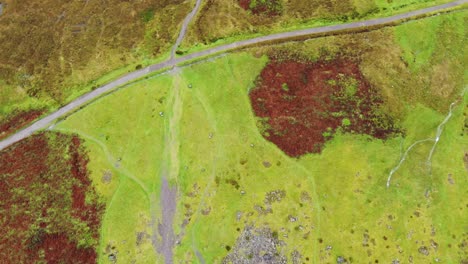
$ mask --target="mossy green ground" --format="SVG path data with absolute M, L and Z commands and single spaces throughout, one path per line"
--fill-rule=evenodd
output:
M 468 235 L 465 224 L 467 199 L 464 195 L 468 186 L 463 160 L 468 144 L 463 128 L 468 95 L 455 106 L 452 117 L 445 127 L 429 167 L 426 162 L 433 142 L 426 142 L 415 147 L 392 179 L 390 189 L 385 186 L 390 170 L 396 166 L 403 152 L 415 141 L 432 137 L 448 111 L 436 111 L 423 104 L 409 105 L 401 124 L 406 136 L 382 141 L 359 135 L 336 135 L 321 154 L 307 155 L 299 159 L 290 158 L 261 136 L 251 109 L 248 94 L 261 70 L 267 62 L 267 57 L 255 57 L 247 53 L 237 53 L 195 64 L 176 71 L 146 79 L 108 95 L 70 116 L 54 128 L 59 131 L 77 133 L 85 139 L 89 149 L 91 175 L 99 193 L 107 200 L 107 209 L 103 221 L 99 254 L 101 263 L 109 263 L 108 254 L 115 253 L 119 263 L 130 263 L 133 259 L 138 263 L 161 262 L 162 258 L 152 246 L 150 237 L 154 232 L 154 217 L 161 218 L 161 205 L 150 197 L 159 197 L 162 177 L 167 177 L 178 189 L 177 208 L 173 227 L 178 240 L 174 250 L 174 262 L 198 262 L 195 252 L 199 252 L 207 263 L 219 263 L 228 253 L 226 246 L 233 248 L 237 237 L 246 225 L 271 228 L 286 245 L 280 252 L 289 258 L 292 251 L 297 250 L 312 263 L 334 263 L 339 255 L 356 263 L 389 263 L 397 258 L 403 263 L 431 263 L 439 259 L 446 263 L 458 263 L 466 257 L 466 248 L 459 247 Z M 266 193 L 281 189 L 287 194 L 282 201 L 271 204 L 271 211 L 266 210 Z M 111 170 L 113 177 L 110 183 L 103 182 L 103 173 Z M 422 246 L 428 249 L 428 256 L 418 252 Z M 289 221 L 289 215 L 298 219 L 294 222 Z M 169 175 L 164 174 L 164 168 L 170 168 Z M 139 233 L 147 234 L 139 241 Z
M 462 159 L 466 138 L 459 136 L 460 124 L 463 118 L 461 106 L 456 108 L 453 119 L 448 123 L 433 160 L 432 177 L 427 174 L 424 163 L 432 143 L 423 144 L 415 149 L 401 168 L 395 175 L 390 189 L 384 188 L 388 171 L 398 163 L 401 147 L 405 148 L 415 140 L 432 136 L 444 116 L 422 106 L 416 107 L 405 123 L 407 134 L 405 142 L 398 138 L 383 142 L 356 135 L 340 135 L 330 142 L 321 155 L 310 155 L 298 160 L 287 157 L 272 144 L 264 140 L 257 129 L 248 98 L 248 90 L 267 59 L 240 54 L 231 55 L 183 69 L 179 76 L 165 75 L 146 80 L 108 96 L 73 115 L 59 125 L 58 130 L 66 129 L 82 135 L 90 147 L 92 177 L 100 192 L 108 199 L 108 207 L 103 222 L 101 242 L 101 262 L 106 263 L 105 248 L 108 244 L 116 247 L 118 259 L 123 261 L 135 259 L 141 264 L 156 257 L 150 241 L 137 245 L 136 238 L 138 232 L 151 232 L 150 206 L 159 208 L 159 204 L 150 205 L 147 191 L 159 195 L 161 155 L 164 142 L 164 124 L 171 114 L 173 106 L 164 104 L 175 78 L 182 78 L 179 88 L 182 112 L 178 126 L 180 174 L 172 182 L 178 186 L 178 206 L 174 229 L 184 235 L 175 250 L 176 259 L 196 261 L 193 249 L 199 251 L 208 263 L 219 262 L 227 253 L 225 245 L 234 246 L 236 237 L 246 224 L 271 227 L 288 245 L 284 252 L 296 250 L 316 261 L 331 261 L 339 254 L 356 260 L 377 258 L 382 262 L 413 256 L 414 261 L 432 261 L 436 257 L 447 260 L 459 258 L 456 247 L 465 229 L 460 221 L 465 209 L 464 204 L 457 202 L 467 185 Z M 253 209 L 255 205 L 264 206 L 265 194 L 273 190 L 286 190 L 286 199 L 272 206 L 272 213 L 260 213 Z M 416 252 L 421 245 L 430 246 L 430 238 L 440 246 L 427 257 Z M 101 179 L 105 170 L 112 170 L 114 177 L 110 185 L 103 184 Z M 368 247 L 362 247 L 364 229 L 375 242 Z M 310 202 L 301 202 L 302 192 L 307 192 L 312 198 Z M 456 183 L 451 186 L 446 179 L 450 172 Z M 299 222 L 288 222 L 288 214 L 297 217 Z M 226 180 L 235 180 L 240 187 L 233 186 Z M 240 221 L 235 220 L 237 212 L 243 212 Z M 184 220 L 190 218 L 189 225 L 181 227 Z M 324 251 L 327 245 L 334 247 L 331 251 Z M 268 168 L 262 163 L 266 161 L 272 165 Z M 414 215 L 415 211 L 421 212 L 420 218 Z M 300 225 L 304 228 L 299 231 L 295 227 Z M 433 237 L 430 229 L 436 230 Z

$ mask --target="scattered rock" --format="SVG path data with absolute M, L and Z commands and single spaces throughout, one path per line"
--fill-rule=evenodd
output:
M 263 258 L 264 261 L 268 262 L 272 260 L 273 259 L 273 255 L 269 253 L 265 253 L 267 254 L 264 254 L 262 258 Z
M 340 256 L 338 256 L 336 260 L 338 264 L 348 263 L 347 262 L 347 261 L 344 257 Z
M 265 196 L 265 204 L 271 204 L 275 202 L 279 202 L 286 196 L 286 192 L 284 190 L 280 190 L 278 189 L 279 190 L 275 190 L 268 192 Z
M 454 183 L 455 185 L 455 182 L 452 176 L 453 175 L 449 173 L 448 176 L 447 181 L 448 179 L 449 184 L 453 185 Z
M 191 89 L 192 88 L 192 84 L 188 84 L 188 88 Z
M 419 253 L 424 255 L 427 256 L 429 255 L 429 251 L 427 247 L 425 246 L 421 246 L 418 250 Z
M 102 183 L 109 184 L 112 180 L 112 172 L 110 170 L 106 170 L 103 174 L 102 178 L 101 179 Z
M 261 215 L 266 215 L 273 212 L 271 208 L 269 207 L 265 208 L 262 206 L 257 204 L 257 205 L 254 206 L 254 208 L 260 216 Z
M 296 222 L 297 220 L 297 218 L 291 215 L 289 215 L 288 218 L 290 222 Z
M 0 3 L 0 17 L 3 13 L 3 3 Z
M 438 244 L 438 243 L 431 239 L 430 242 L 431 245 L 436 251 L 439 245 Z
M 241 220 L 243 213 L 241 211 L 237 211 L 236 214 L 236 220 L 239 221 Z
M 400 264 L 400 262 L 397 258 L 396 260 L 394 260 L 393 259 L 392 264 Z
M 280 248 L 286 244 L 284 242 L 279 240 L 277 234 L 275 235 L 270 229 L 266 228 L 257 229 L 251 226 L 247 226 L 242 232 L 236 241 L 236 245 L 230 250 L 228 255 L 223 259 L 222 263 L 232 263 L 255 264 L 259 263 L 272 264 L 280 264 L 287 263 L 286 257 L 281 252 Z
M 117 256 L 113 253 L 112 253 L 108 255 L 108 260 L 112 263 L 116 263 L 117 261 Z
M 363 234 L 363 240 L 362 244 L 364 247 L 368 247 L 369 246 L 368 241 L 369 243 L 369 238 L 370 238 L 368 234 L 367 233 L 367 232 Z
M 273 165 L 271 163 L 267 161 L 263 161 L 262 163 L 264 167 L 269 168 Z
M 304 263 L 300 260 L 302 260 L 302 255 L 296 250 L 294 250 L 291 254 L 291 260 L 293 264 L 297 264 Z
M 431 194 L 431 192 L 428 188 L 425 192 L 425 196 L 424 194 L 425 198 L 429 199 L 429 198 Z
M 162 118 L 164 116 L 164 112 L 160 111 L 159 114 Z

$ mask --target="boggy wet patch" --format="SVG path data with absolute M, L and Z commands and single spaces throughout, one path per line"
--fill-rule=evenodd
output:
M 331 61 L 321 60 L 314 62 L 302 62 L 290 60 L 272 60 L 263 70 L 257 80 L 256 86 L 249 94 L 251 103 L 255 114 L 258 118 L 257 124 L 264 137 L 275 144 L 287 154 L 293 157 L 297 157 L 307 153 L 320 153 L 326 141 L 331 139 L 336 132 L 367 134 L 375 138 L 384 139 L 399 131 L 390 117 L 382 111 L 383 101 L 377 90 L 373 88 L 360 71 L 358 63 L 349 59 L 337 58 Z

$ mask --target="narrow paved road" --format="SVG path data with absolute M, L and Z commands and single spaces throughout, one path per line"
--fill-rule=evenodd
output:
M 259 37 L 219 46 L 177 58 L 172 58 L 164 62 L 153 65 L 147 67 L 130 73 L 120 78 L 83 95 L 61 108 L 20 131 L 7 138 L 0 142 L 0 151 L 11 145 L 29 136 L 38 131 L 46 128 L 52 124 L 52 122 L 108 92 L 127 83 L 138 79 L 150 73 L 162 70 L 166 68 L 169 70 L 175 66 L 195 59 L 222 53 L 256 44 L 260 44 L 275 41 L 292 39 L 296 38 L 328 33 L 332 33 L 343 30 L 349 30 L 388 24 L 434 12 L 441 11 L 445 9 L 462 5 L 468 3 L 468 0 L 459 0 L 445 4 L 409 12 L 393 16 L 343 24 L 298 30 Z

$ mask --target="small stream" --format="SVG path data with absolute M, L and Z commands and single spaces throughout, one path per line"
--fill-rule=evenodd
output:
M 445 125 L 450 119 L 452 116 L 453 109 L 456 104 L 458 100 L 450 104 L 449 111 L 447 115 L 443 121 L 441 122 L 437 128 L 437 130 L 435 138 L 430 138 L 417 141 L 412 144 L 405 152 L 402 156 L 397 166 L 394 167 L 390 172 L 387 180 L 386 187 L 389 188 L 391 179 L 394 174 L 401 166 L 406 159 L 408 155 L 412 148 L 421 143 L 423 143 L 429 141 L 433 141 L 434 143 L 432 147 L 427 160 L 426 163 L 429 169 L 429 170 L 431 174 L 431 162 L 433 154 L 439 141 Z M 465 89 L 462 94 L 462 98 L 464 94 L 467 89 Z
M 449 109 L 449 113 L 448 114 L 441 124 L 437 127 L 437 131 L 436 136 L 434 140 L 435 141 L 432 147 L 428 157 L 427 162 L 426 162 L 430 172 L 431 174 L 431 162 L 433 154 L 440 139 L 440 137 L 443 131 L 443 129 L 445 125 L 450 119 L 452 115 L 453 107 L 455 106 L 456 102 L 454 102 L 450 105 Z

